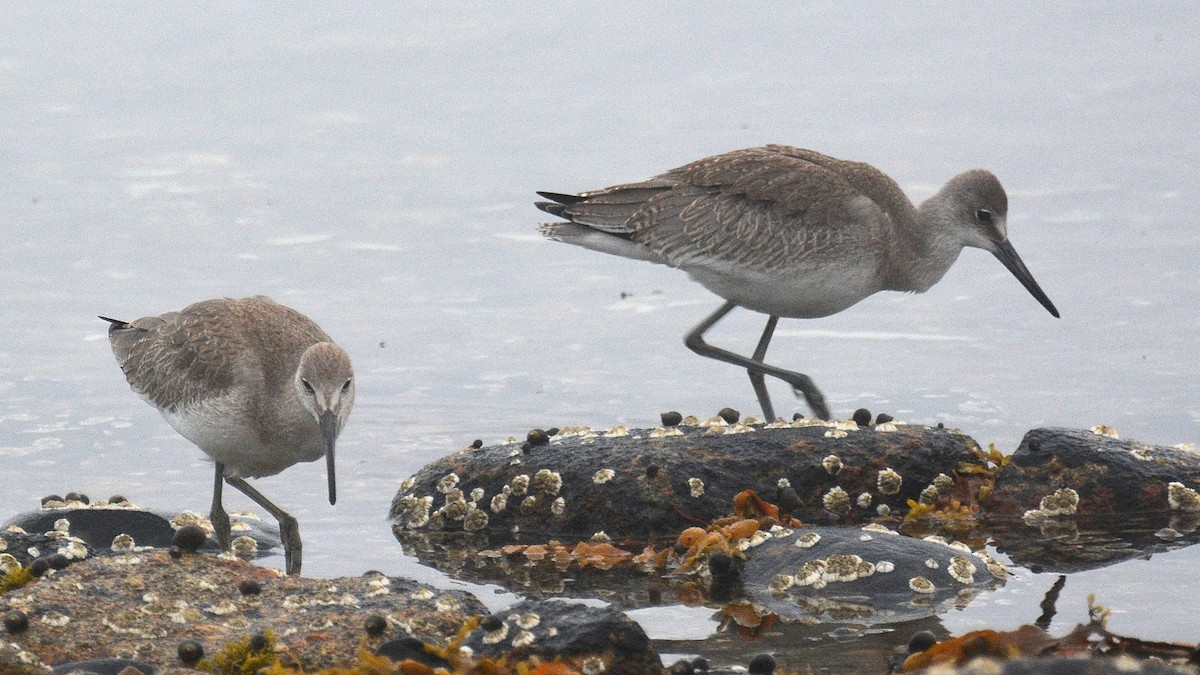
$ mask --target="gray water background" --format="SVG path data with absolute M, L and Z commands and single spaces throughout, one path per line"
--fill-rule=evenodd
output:
M 305 464 L 256 484 L 301 520 L 307 574 L 334 576 L 376 569 L 460 587 L 402 555 L 387 528 L 386 510 L 399 482 L 427 462 L 480 438 L 490 444 L 535 428 L 570 424 L 652 426 L 665 409 L 706 416 L 726 405 L 756 413 L 745 372 L 692 355 L 681 335 L 720 302 L 677 270 L 610 257 L 539 239 L 533 190 L 577 191 L 643 178 L 708 154 L 768 143 L 786 143 L 876 164 L 919 201 L 960 170 L 987 166 L 1010 191 L 1010 238 L 1064 318 L 1052 319 L 989 254 L 971 249 L 926 295 L 883 293 L 828 319 L 782 321 L 769 360 L 813 375 L 840 417 L 861 406 L 917 423 L 943 422 L 1010 453 L 1032 427 L 1112 425 L 1124 436 L 1159 444 L 1200 443 L 1199 301 L 1200 11 L 1191 3 L 654 4 L 640 3 L 380 3 L 354 5 L 125 3 L 4 4 L 0 14 L 0 515 L 32 509 L 43 494 L 79 489 L 99 498 L 118 492 L 152 508 L 207 510 L 212 465 L 128 389 L 109 351 L 98 314 L 130 319 L 211 297 L 267 294 L 314 317 L 352 354 L 358 376 L 358 403 L 339 444 L 339 504 L 325 502 L 323 464 Z M 1200 554 L 1186 550 L 1071 577 L 1060 601 L 1059 634 L 1083 618 L 1087 593 L 1115 610 L 1111 627 L 1141 636 L 1196 641 L 1200 600 L 1190 589 Z M 1006 587 L 942 618 L 950 631 L 1031 622 L 1051 576 L 1023 571 Z M 714 628 L 710 609 L 635 612 L 654 637 L 702 638 Z M 743 309 L 713 331 L 713 342 L 749 352 L 764 319 Z M 770 383 L 780 414 L 806 410 L 782 385 Z M 476 587 L 495 608 L 514 598 Z M 227 491 L 230 507 L 252 505 Z

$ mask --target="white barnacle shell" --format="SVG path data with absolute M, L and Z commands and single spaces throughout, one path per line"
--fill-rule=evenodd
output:
M 780 573 L 773 576 L 768 585 L 769 591 L 773 593 L 781 593 L 786 591 L 792 587 L 795 583 L 794 576 Z
M 1186 512 L 1196 512 L 1200 511 L 1200 492 L 1192 488 L 1187 487 L 1181 482 L 1176 481 L 1168 484 L 1168 503 L 1171 509 Z
M 798 548 L 810 548 L 819 542 L 821 538 L 820 533 L 809 531 L 798 535 L 792 545 Z
M 856 498 L 856 503 L 860 508 L 865 510 L 870 508 L 872 504 L 872 498 L 869 492 L 863 492 Z
M 258 548 L 258 542 L 251 537 L 247 536 L 240 536 L 233 539 L 231 543 L 231 550 L 235 556 L 243 560 L 252 560 L 257 556 Z
M 936 588 L 930 580 L 922 576 L 918 576 L 909 579 L 909 586 L 912 591 L 923 594 L 931 594 L 935 592 Z
M 533 489 L 548 495 L 554 495 L 559 493 L 562 485 L 562 479 L 560 473 L 545 469 L 541 469 L 535 473 L 530 485 Z
M 486 511 L 478 508 L 469 508 L 465 517 L 463 527 L 464 531 L 479 531 L 484 529 L 488 526 L 489 518 Z
M 514 648 L 523 647 L 533 643 L 535 640 L 534 634 L 526 630 L 520 630 L 513 638 L 511 643 Z
M 507 637 L 509 628 L 507 622 L 501 622 L 500 626 L 493 630 L 485 632 L 482 638 L 482 642 L 485 644 L 495 644 L 501 642 Z
M 447 493 L 459 483 L 460 479 L 456 473 L 450 472 L 437 481 L 437 488 L 439 492 Z
M 132 536 L 125 533 L 116 535 L 111 544 L 111 550 L 115 552 L 119 552 L 132 551 L 137 547 Z
M 1079 494 L 1071 488 L 1060 488 L 1053 493 L 1042 498 L 1039 504 L 1039 509 L 1044 516 L 1050 517 L 1075 515 L 1079 499 Z
M 890 561 L 883 560 L 875 563 L 875 571 L 881 573 L 890 573 L 894 571 L 895 567 L 894 563 Z
M 900 474 L 889 467 L 879 471 L 877 477 L 877 487 L 882 494 L 889 495 L 897 494 L 900 490 L 903 482 L 903 478 Z
M 815 559 L 805 563 L 799 568 L 794 576 L 794 584 L 797 586 L 815 586 L 818 582 L 822 582 L 822 588 L 826 565 L 826 561 L 822 559 Z
M 688 484 L 692 498 L 698 498 L 704 494 L 705 485 L 699 477 L 688 478 Z
M 853 581 L 858 578 L 859 565 L 864 561 L 860 556 L 852 554 L 833 554 L 826 559 L 826 566 L 823 577 L 826 582 L 846 582 Z
M 1120 437 L 1114 427 L 1106 424 L 1099 424 L 1091 428 L 1091 432 L 1097 435 L 1115 439 L 1119 439 Z
M 924 488 L 919 495 L 918 502 L 925 505 L 932 505 L 936 503 L 939 495 L 939 492 L 935 485 L 930 484 Z
M 822 465 L 826 472 L 833 476 L 838 475 L 843 467 L 843 463 L 839 456 L 831 454 L 822 459 Z
M 593 476 L 593 482 L 598 485 L 606 483 L 613 479 L 615 476 L 615 472 L 611 469 L 603 468 L 596 471 Z
M 823 495 L 822 499 L 823 507 L 832 512 L 839 513 L 843 513 L 850 509 L 850 500 L 849 496 L 844 489 L 839 486 L 834 486 Z
M 676 427 L 659 427 L 650 432 L 649 437 L 652 438 L 661 438 L 669 436 L 683 436 L 684 432 Z
M 966 557 L 961 555 L 955 555 L 951 560 L 947 571 L 951 577 L 963 584 L 970 584 L 974 583 L 974 575 L 977 570 L 976 566 Z
M 528 474 L 521 474 L 514 477 L 511 482 L 511 493 L 516 496 L 521 496 L 525 495 L 529 487 L 530 481 Z

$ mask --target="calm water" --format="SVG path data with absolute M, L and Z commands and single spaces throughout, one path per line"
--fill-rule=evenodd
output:
M 468 10 L 439 4 L 383 3 L 333 11 L 107 4 L 78 7 L 5 5 L 0 11 L 0 309 L 0 515 L 32 508 L 42 494 L 77 489 L 102 497 L 117 491 L 156 509 L 207 508 L 212 466 L 128 390 L 108 349 L 98 314 L 129 318 L 175 309 L 202 298 L 266 293 L 311 315 L 351 352 L 359 375 L 358 407 L 339 444 L 340 503 L 325 503 L 323 466 L 307 464 L 257 484 L 303 523 L 307 573 L 332 576 L 374 569 L 452 584 L 402 556 L 387 529 L 385 513 L 398 482 L 428 461 L 480 438 L 490 443 L 539 425 L 652 425 L 664 409 L 706 415 L 726 405 L 755 410 L 744 372 L 695 357 L 682 346 L 682 334 L 720 302 L 680 272 L 538 240 L 533 189 L 580 190 L 640 179 L 704 155 L 773 141 L 877 164 L 920 200 L 961 169 L 988 166 L 1010 189 L 1010 238 L 1064 318 L 1052 319 L 989 254 L 969 249 L 941 283 L 923 296 L 883 294 L 827 320 L 782 322 L 769 358 L 812 375 L 843 417 L 861 405 L 915 422 L 945 422 L 1009 452 L 1032 426 L 1112 424 L 1122 435 L 1156 443 L 1200 442 L 1200 229 L 1197 225 L 1200 11 L 1192 4 L 1044 7 L 1041 3 L 730 7 L 702 4 L 659 10 L 640 3 L 556 4 L 495 2 Z M 1060 603 L 1059 633 L 1083 618 L 1087 592 L 1116 609 L 1112 627 L 1143 636 L 1194 641 L 1200 633 L 1195 604 L 1180 603 L 1175 585 L 1189 583 L 1200 554 L 1187 550 L 1072 577 Z M 1024 573 L 1006 588 L 942 620 L 951 631 L 1028 623 L 1052 578 Z M 750 352 L 764 319 L 743 310 L 712 334 L 716 342 Z M 665 611 L 638 614 L 654 636 L 676 638 L 680 621 Z M 689 639 L 703 638 L 713 627 L 707 612 L 691 614 Z M 775 382 L 774 397 L 781 412 L 805 409 Z M 484 590 L 485 600 L 499 607 L 512 598 Z

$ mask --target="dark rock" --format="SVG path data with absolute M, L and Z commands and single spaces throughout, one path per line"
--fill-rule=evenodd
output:
M 83 557 L 60 550 L 71 541 L 78 541 L 86 545 L 88 555 L 109 555 L 121 553 L 111 550 L 115 539 L 120 535 L 127 535 L 132 538 L 134 545 L 166 548 L 176 544 L 177 531 L 170 521 L 177 516 L 162 514 L 129 506 L 112 506 L 111 502 L 94 504 L 83 508 L 66 507 L 46 508 L 21 514 L 0 527 L 0 535 L 9 543 L 9 550 L 24 564 L 28 564 L 28 555 L 21 556 L 20 552 L 30 548 L 63 552 L 71 559 Z M 271 555 L 281 550 L 277 530 L 256 520 L 243 520 L 251 529 L 245 533 L 259 543 L 259 556 Z M 204 534 L 199 551 L 219 552 L 220 548 L 217 542 L 201 529 L 193 537 Z M 66 520 L 69 525 L 67 533 L 73 540 L 65 540 L 58 536 L 45 536 L 41 533 L 54 532 L 58 520 Z M 24 535 L 5 530 L 14 526 L 24 530 Z M 182 530 L 199 527 L 195 525 L 184 525 Z
M 418 639 L 410 636 L 386 642 L 377 648 L 376 654 L 387 657 L 397 662 L 408 660 L 415 661 L 435 669 L 440 668 L 451 670 L 454 666 L 445 659 L 427 651 L 425 647 L 425 643 Z
M 184 664 L 189 665 L 197 663 L 204 655 L 204 651 L 200 643 L 194 640 L 185 640 L 180 642 L 177 651 L 178 657 Z
M 4 614 L 3 621 L 4 626 L 8 633 L 13 634 L 21 633 L 28 629 L 29 625 L 28 616 L 23 612 L 19 610 L 10 610 Z
M 777 536 L 752 549 L 741 573 L 746 598 L 785 621 L 878 624 L 913 620 L 961 606 L 976 594 L 1004 583 L 994 575 L 1005 575 L 1002 565 L 961 548 L 929 540 L 912 538 L 869 526 L 865 529 L 821 527 L 798 529 L 785 536 Z
M 931 631 L 918 631 L 910 638 L 907 649 L 910 654 L 913 653 L 924 652 L 937 643 L 938 639 Z
M 662 425 L 665 428 L 673 427 L 678 425 L 682 422 L 683 416 L 679 413 L 675 411 L 661 413 L 660 417 Z
M 1059 489 L 1068 488 L 1077 492 L 1078 502 L 1072 516 L 1084 526 L 1090 520 L 1150 513 L 1169 514 L 1200 513 L 1200 453 L 1177 448 L 1151 445 L 1132 440 L 1114 438 L 1085 430 L 1058 428 L 1041 428 L 1028 431 L 1011 459 L 996 475 L 996 487 L 989 504 L 989 516 L 1021 518 L 1026 511 L 1039 509 L 1041 500 Z M 1179 488 L 1171 489 L 1171 483 L 1179 483 Z
M 717 416 L 724 420 L 728 424 L 736 424 L 740 418 L 740 412 L 734 409 L 727 407 L 720 410 L 717 414 Z
M 776 662 L 772 655 L 763 653 L 755 656 L 751 659 L 747 667 L 748 671 L 751 675 L 770 675 L 775 672 Z
M 178 529 L 175 533 L 172 540 L 172 544 L 184 552 L 190 553 L 194 553 L 205 543 L 208 538 L 208 534 L 205 529 L 197 525 L 187 525 Z
M 1028 431 L 1014 455 L 996 474 L 995 488 L 987 504 L 988 525 L 998 547 L 1018 564 L 1045 571 L 1072 572 L 1105 566 L 1128 559 L 1180 548 L 1200 541 L 1200 454 L 1183 449 L 1143 444 L 1083 430 L 1047 428 Z
M 866 427 L 870 426 L 871 420 L 871 414 L 869 410 L 864 408 L 859 408 L 852 414 L 852 420 L 861 427 Z
M 524 542 L 553 538 L 586 539 L 600 530 L 615 538 L 671 537 L 694 523 L 708 522 L 729 512 L 733 496 L 746 489 L 773 496 L 784 478 L 798 494 L 794 517 L 811 522 L 861 522 L 875 516 L 878 506 L 885 503 L 893 514 L 902 514 L 939 473 L 953 474 L 966 465 L 986 471 L 986 462 L 976 443 L 962 433 L 901 424 L 891 431 L 834 429 L 821 422 L 797 427 L 702 426 L 683 425 L 669 429 L 601 432 L 565 431 L 533 455 L 522 455 L 510 444 L 453 454 L 427 465 L 395 496 L 391 510 L 396 534 L 451 531 L 479 532 L 499 541 L 510 540 L 517 531 Z M 822 463 L 833 454 L 844 469 L 832 476 Z M 887 468 L 897 477 L 883 491 L 878 476 Z M 865 492 L 871 500 L 854 501 Z
M 663 670 L 660 660 L 640 626 L 623 614 L 609 608 L 596 608 L 560 601 L 532 601 L 526 600 L 497 613 L 503 618 L 500 625 L 488 630 L 481 625 L 468 635 L 465 643 L 476 655 L 494 658 L 507 655 L 507 662 L 513 664 L 535 656 L 542 661 L 562 660 L 568 667 L 580 672 L 639 673 L 661 674 Z
M 387 628 L 387 621 L 382 615 L 374 614 L 367 617 L 364 621 L 364 629 L 368 635 L 375 636 L 383 635 Z

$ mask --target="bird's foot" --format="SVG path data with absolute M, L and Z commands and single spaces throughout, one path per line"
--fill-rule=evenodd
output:
M 222 551 L 226 551 L 230 549 L 231 543 L 231 527 L 229 517 L 224 509 L 216 504 L 210 513 L 210 521 L 213 527 L 215 536 Z
M 832 418 L 822 393 L 816 387 L 808 377 L 801 375 L 803 379 L 789 380 L 788 383 L 792 386 L 794 394 L 798 397 L 803 397 L 817 418 L 827 420 Z
M 289 515 L 279 520 L 280 534 L 285 554 L 285 572 L 289 575 L 299 575 L 301 570 L 302 556 L 302 543 L 299 532 L 298 521 Z

